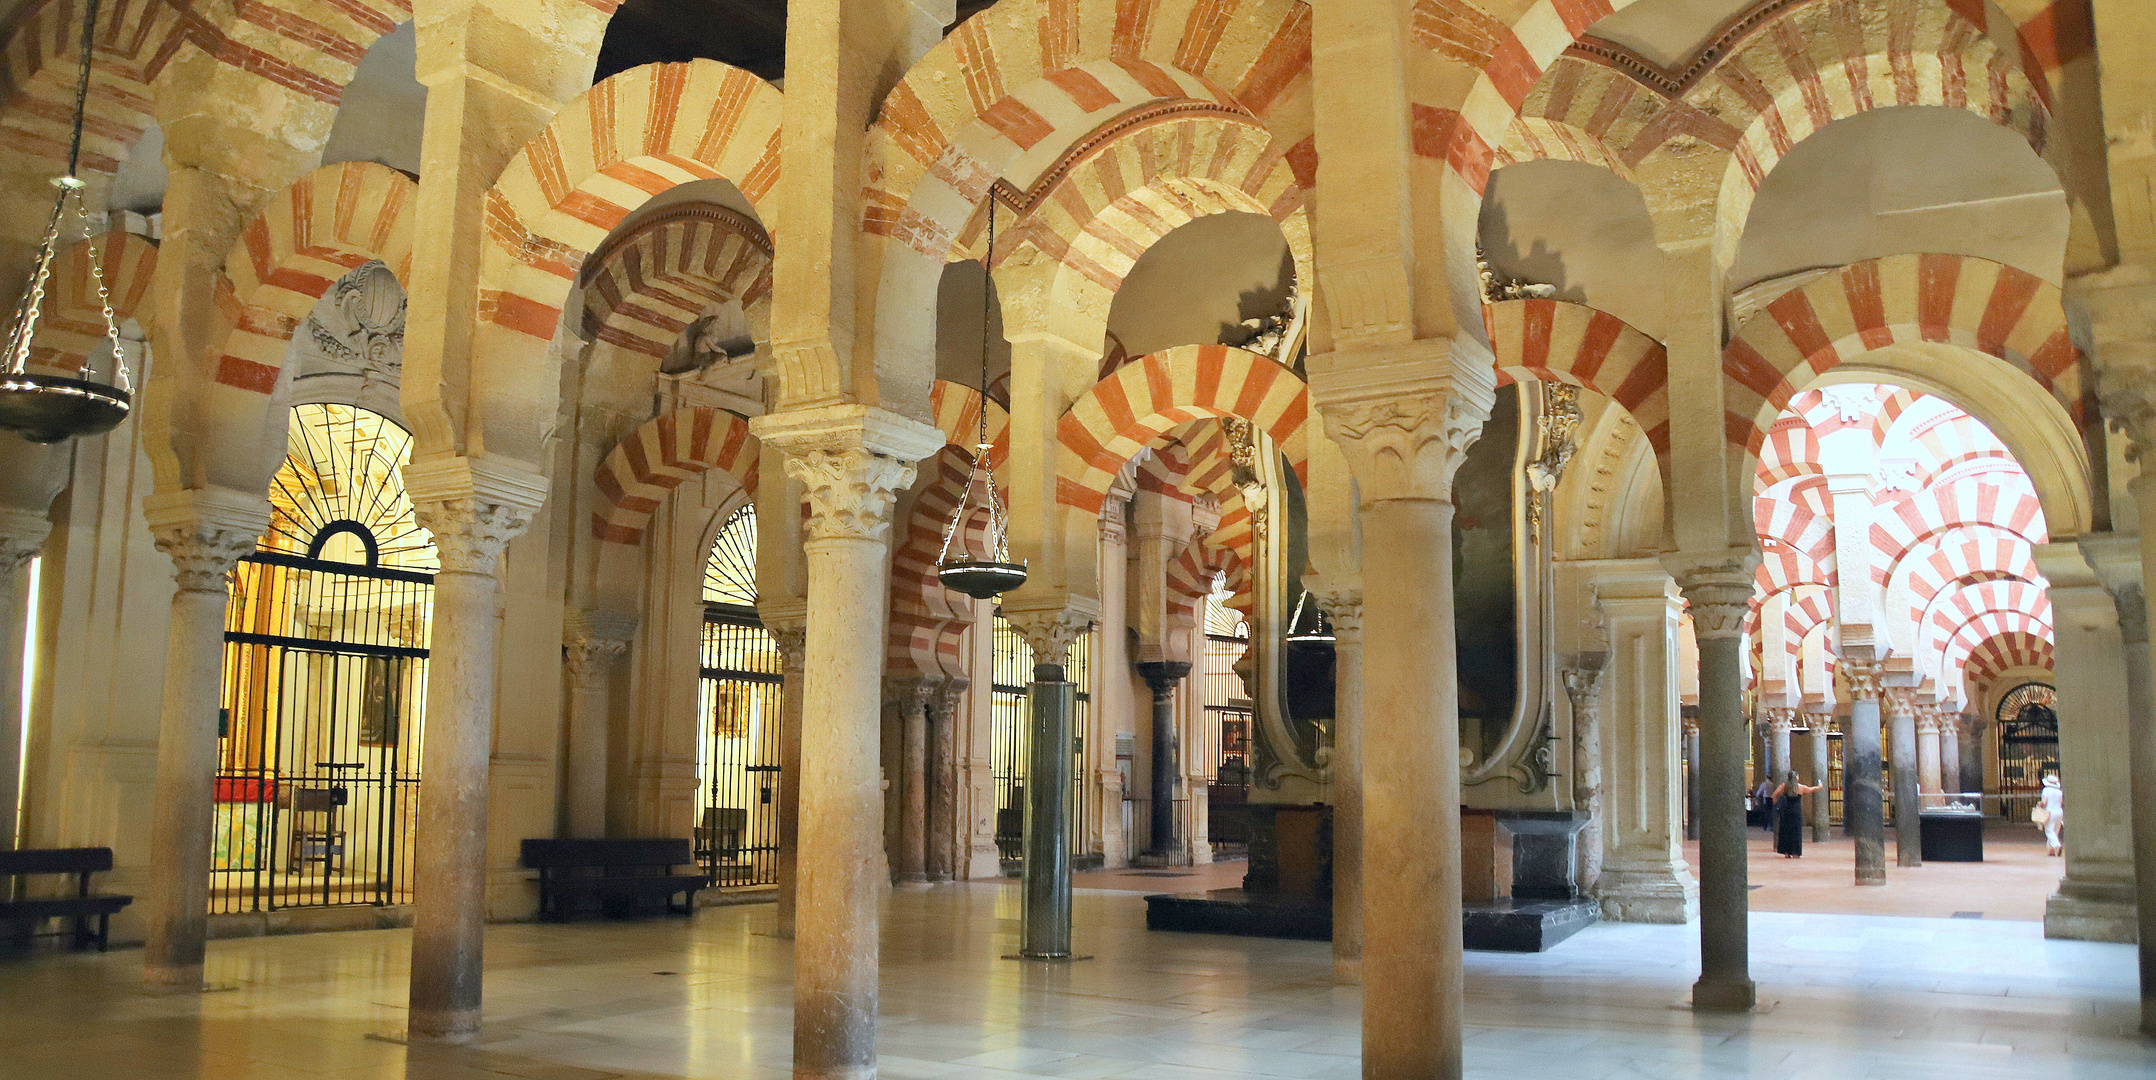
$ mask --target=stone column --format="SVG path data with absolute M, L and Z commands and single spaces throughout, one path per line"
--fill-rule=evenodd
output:
M 927 880 L 928 810 L 928 713 L 931 701 L 941 689 L 937 682 L 925 678 L 916 682 L 907 698 L 902 703 L 899 762 L 899 832 L 898 855 L 893 868 L 894 880 L 903 883 L 921 883 Z
M 1938 735 L 1938 752 L 1941 790 L 1951 794 L 1958 794 L 1962 791 L 1961 782 L 1961 766 L 1960 725 L 1954 712 L 1942 708 L 1934 711 L 1934 722 Z
M 1884 795 L 1881 757 L 1880 688 L 1880 665 L 1867 656 L 1846 655 L 1839 661 L 1850 693 L 1851 705 L 1843 739 L 1844 832 L 1855 840 L 1855 884 L 1860 885 L 1885 885 L 1884 834 Z
M 1696 842 L 1700 837 L 1700 802 L 1699 798 L 1701 755 L 1701 733 L 1696 706 L 1681 706 L 1681 722 L 1683 736 L 1684 768 L 1683 776 L 1685 805 L 1684 838 Z
M 1362 599 L 1360 589 L 1312 589 L 1311 598 L 1330 619 L 1335 637 L 1335 697 L 1331 753 L 1327 763 L 1331 774 L 1333 869 L 1333 933 L 1334 981 L 1342 986 L 1360 983 L 1363 942 L 1362 917 L 1362 863 L 1363 849 L 1362 808 Z
M 911 485 L 915 462 L 941 449 L 944 437 L 933 427 L 868 406 L 835 405 L 759 416 L 751 424 L 766 451 L 784 454 L 787 472 L 802 483 L 809 507 L 806 531 L 807 605 L 801 743 L 816 749 L 801 756 L 795 936 L 794 1073 L 799 1080 L 867 1080 L 875 1075 L 878 986 L 881 808 L 878 786 L 881 672 L 886 640 L 889 587 L 889 536 L 894 496 Z
M 1942 772 L 1940 722 L 1936 708 L 1920 705 L 1916 710 L 1915 725 L 1918 788 L 1920 793 L 1937 793 L 1942 791 Z
M 2122 637 L 2141 641 L 2134 660 L 2128 662 L 2129 708 L 2134 720 L 2127 749 L 2130 766 L 2140 992 L 2142 1033 L 2156 1036 L 2156 721 L 2156 696 L 2152 696 L 2147 605 L 2140 588 L 2121 588 L 2118 595 L 2122 610 L 2140 599 L 2139 619 L 2121 618 Z M 2143 581 L 2156 577 L 2156 472 L 2143 471 L 2129 486 L 2138 507 Z M 2147 422 L 2136 426 L 2136 448 L 2146 451 L 2153 443 L 2140 435 Z M 2156 393 L 2150 394 L 2150 411 L 2156 414 Z
M 1572 743 L 1573 808 L 1588 815 L 1578 838 L 1580 862 L 1577 885 L 1583 894 L 1594 895 L 1603 869 L 1605 828 L 1602 785 L 1602 746 L 1599 687 L 1609 657 L 1607 652 L 1587 652 L 1576 655 L 1561 673 L 1571 709 L 1573 738 Z
M 481 1018 L 484 926 L 486 921 L 489 769 L 493 740 L 500 610 L 497 565 L 509 542 L 528 527 L 548 488 L 543 476 L 483 460 L 450 458 L 406 465 L 405 477 L 420 522 L 433 536 L 442 566 L 435 579 L 421 774 L 421 804 L 413 866 L 414 892 L 409 1031 L 415 1037 L 462 1041 L 477 1033 Z
M 155 985 L 201 987 L 205 947 L 223 665 L 223 637 L 229 573 L 241 557 L 253 551 L 270 518 L 266 500 L 219 489 L 204 489 L 152 496 L 145 509 L 157 548 L 172 558 L 178 587 L 172 600 L 158 744 L 149 895 L 143 898 L 147 927 L 144 960 L 145 979 Z
M 1692 725 L 1696 742 L 1696 716 L 1682 723 L 1680 717 L 1693 707 L 1680 705 L 1677 638 L 1682 604 L 1664 567 L 1657 560 L 1631 560 L 1585 570 L 1590 574 L 1594 607 L 1606 628 L 1609 658 L 1601 684 L 1599 720 L 1602 732 L 1604 861 L 1596 892 L 1604 920 L 1684 925 L 1698 915 L 1698 886 L 1683 849 L 1686 786 L 1696 792 L 1698 784 L 1685 781 L 1685 729 Z
M 569 700 L 566 802 L 569 836 L 581 838 L 602 838 L 608 835 L 607 806 L 612 681 L 611 676 L 615 661 L 627 651 L 634 628 L 634 617 L 595 612 L 575 612 L 564 633 L 564 658 L 568 673 Z
M 1756 987 L 1748 971 L 1748 853 L 1743 804 L 1747 743 L 1742 704 L 1742 625 L 1753 586 L 1756 555 L 1741 549 L 1723 554 L 1673 558 L 1673 573 L 1691 611 L 1698 647 L 1701 749 L 1698 782 L 1700 815 L 1700 932 L 1701 974 L 1694 986 L 1692 1001 L 1695 1010 L 1747 1011 L 1756 1004 Z
M 1448 341 L 1423 339 L 1365 353 L 1323 353 L 1311 359 L 1312 393 L 1328 433 L 1347 458 L 1362 495 L 1363 578 L 1384 586 L 1364 593 L 1364 741 L 1383 752 L 1365 758 L 1363 772 L 1363 904 L 1385 917 L 1364 921 L 1363 1074 L 1369 1080 L 1455 1080 L 1462 1075 L 1462 903 L 1458 689 L 1452 572 L 1452 481 L 1468 447 L 1480 434 L 1494 396 L 1494 373 L 1454 354 Z
M 1174 700 L 1175 690 L 1191 668 L 1190 663 L 1178 661 L 1141 661 L 1136 666 L 1151 692 L 1152 759 L 1149 790 L 1151 802 L 1149 841 L 1147 851 L 1140 856 L 1139 865 L 1166 866 L 1188 863 L 1175 842 L 1173 806 L 1180 767 Z
M 963 679 L 944 679 L 929 699 L 926 710 L 927 733 L 926 858 L 926 880 L 933 882 L 954 881 L 958 876 L 959 741 L 955 705 L 966 684 Z
M 2139 543 L 2135 536 L 2104 533 L 2085 536 L 2080 543 L 2043 544 L 2034 551 L 2052 606 L 2054 684 L 2061 723 L 2057 748 L 2061 777 L 2067 787 L 2072 837 L 2063 860 L 2065 872 L 2044 910 L 2045 935 L 2054 938 L 2132 943 L 2136 936 L 2135 881 L 2129 760 L 2119 749 L 2130 744 L 2133 726 L 2147 722 L 2147 667 Z
M 1830 737 L 1833 718 L 1831 712 L 1810 712 L 1811 736 L 1809 743 L 1811 773 L 1808 783 L 1820 787 L 1820 791 L 1814 794 L 1809 809 L 1811 839 L 1815 842 L 1827 841 L 1831 828 L 1831 804 L 1828 790 L 1831 768 Z
M 797 864 L 801 774 L 806 620 L 766 617 L 762 619 L 773 638 L 782 660 L 780 767 L 777 868 L 776 936 L 793 941 L 795 934 L 798 889 Z
M 1888 731 L 1892 765 L 1893 801 L 1893 824 L 1897 848 L 1897 865 L 1904 867 L 1922 866 L 1920 843 L 1920 815 L 1921 803 L 1918 786 L 1916 715 L 1913 691 L 1905 687 L 1884 687 L 1881 696 Z
M 1069 645 L 1091 625 L 1088 616 L 1071 608 L 1013 612 L 1006 609 L 1006 618 L 1026 640 L 1035 663 L 1028 701 L 1029 721 L 1028 762 L 1024 840 L 1023 899 L 1020 956 L 1030 960 L 1066 960 L 1071 958 L 1071 803 L 1074 684 L 1064 681 Z
M 1973 715 L 1965 713 L 1955 718 L 1960 743 L 1962 786 L 1970 792 L 1982 794 L 1986 784 L 1982 737 L 1987 725 Z
M 1792 738 L 1797 712 L 1794 708 L 1772 707 L 1764 711 L 1767 752 L 1767 777 L 1770 781 L 1778 783 L 1783 773 L 1795 768 L 1792 750 Z
M 23 645 L 33 614 L 29 609 L 28 565 L 41 551 L 52 524 L 44 514 L 0 508 L 0 850 L 12 850 L 16 844 L 16 810 L 21 798 L 20 782 L 23 766 L 21 752 L 23 739 L 21 703 L 27 679 L 32 675 L 23 668 Z M 6 898 L 6 886 L 0 884 L 0 899 Z

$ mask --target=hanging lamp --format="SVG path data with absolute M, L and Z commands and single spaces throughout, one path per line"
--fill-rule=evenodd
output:
M 938 561 L 938 579 L 947 587 L 977 599 L 989 599 L 1022 586 L 1028 577 L 1027 566 L 1009 561 L 1007 518 L 994 484 L 986 422 L 988 400 L 990 320 L 992 300 L 989 275 L 995 234 L 995 197 L 992 189 L 988 197 L 987 245 L 981 262 L 984 272 L 981 338 L 978 425 L 974 459 L 962 496 L 947 526 Z M 975 505 L 987 512 L 987 528 L 979 558 L 972 557 L 958 533 Z
M 81 38 L 81 60 L 73 112 L 71 141 L 66 174 L 50 182 L 59 192 L 32 273 L 10 323 L 5 353 L 0 355 L 0 426 L 38 444 L 107 432 L 124 420 L 130 410 L 132 389 L 91 223 L 82 194 L 85 185 L 78 175 L 93 57 L 98 0 L 87 0 Z M 112 382 L 93 381 L 87 360 L 81 378 L 34 373 L 27 370 L 47 287 L 59 249 L 61 228 L 71 208 L 80 225 L 113 359 Z

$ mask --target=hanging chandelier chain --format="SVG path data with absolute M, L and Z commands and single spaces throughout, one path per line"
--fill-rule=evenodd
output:
M 107 283 L 102 270 L 102 262 L 89 216 L 78 189 L 75 194 L 92 279 L 98 299 L 107 339 L 112 349 L 114 383 L 121 391 L 131 393 L 133 389 Z
M 951 565 L 951 551 L 977 490 L 982 492 L 980 500 L 988 516 L 983 555 L 997 564 L 1009 561 L 1008 527 L 1004 509 L 994 483 L 986 411 L 989 404 L 991 317 L 993 313 L 992 273 L 996 226 L 996 198 L 991 188 L 987 200 L 986 243 L 981 260 L 983 271 L 980 354 L 979 400 L 976 419 L 976 440 L 972 464 L 958 502 L 952 509 L 938 557 L 939 565 Z
M 41 311 L 69 191 L 63 186 L 40 247 L 30 283 L 17 310 L 17 316 L 10 330 L 6 374 L 19 376 L 25 373 Z

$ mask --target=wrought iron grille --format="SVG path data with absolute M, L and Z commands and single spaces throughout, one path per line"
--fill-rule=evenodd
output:
M 1031 650 L 1020 633 L 999 613 L 994 618 L 994 665 L 991 696 L 992 726 L 991 762 L 996 804 L 995 836 L 1002 862 L 1022 864 L 1026 776 L 1028 772 L 1029 722 L 1028 694 L 1033 672 Z M 1083 833 L 1088 806 L 1084 768 L 1085 737 L 1091 726 L 1090 681 L 1092 630 L 1074 639 L 1065 678 L 1077 686 L 1072 722 L 1073 746 L 1072 822 L 1074 831 Z
M 745 506 L 730 516 L 717 537 L 707 563 L 704 593 L 706 607 L 701 646 L 700 710 L 705 719 L 698 749 L 704 796 L 694 834 L 695 855 L 713 886 L 734 887 L 776 884 L 783 725 L 783 663 L 774 639 L 761 625 L 755 611 L 754 555 L 757 534 L 753 508 Z
M 2029 682 L 2016 687 L 2001 698 L 1993 723 L 1995 753 L 1999 763 L 1998 808 L 2001 816 L 2009 820 L 2027 821 L 2041 795 L 2043 775 L 2058 771 L 2058 718 L 2055 711 L 2056 690 L 2048 684 Z
M 271 485 L 272 523 L 257 552 L 241 561 L 229 577 L 209 905 L 213 913 L 253 912 L 296 907 L 409 902 L 436 555 L 430 538 L 416 523 L 398 471 L 409 456 L 409 435 L 379 416 L 344 406 L 303 405 L 294 409 L 287 459 Z

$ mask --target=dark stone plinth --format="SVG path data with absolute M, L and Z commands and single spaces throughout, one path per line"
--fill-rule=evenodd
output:
M 1329 941 L 1333 933 L 1330 902 L 1305 896 L 1254 893 L 1239 889 L 1223 889 L 1200 893 L 1147 895 L 1147 929 Z
M 1587 814 L 1570 811 L 1506 811 L 1497 812 L 1497 821 L 1512 837 L 1512 874 L 1511 897 L 1520 902 L 1537 901 L 1568 902 L 1580 898 L 1575 876 L 1577 836 L 1587 822 Z
M 1542 901 L 1516 900 L 1468 903 L 1463 914 L 1464 945 L 1474 951 L 1537 952 L 1546 951 L 1599 919 L 1599 905 L 1591 900 Z
M 1981 814 L 1946 811 L 1925 811 L 1920 814 L 1920 844 L 1922 858 L 1927 861 L 1984 862 L 1984 819 Z
M 1147 929 L 1312 940 L 1331 940 L 1330 903 L 1305 897 L 1252 893 L 1236 888 L 1199 893 L 1147 895 Z M 1501 901 L 1467 903 L 1462 917 L 1465 948 L 1481 951 L 1536 952 L 1547 950 L 1599 919 L 1598 905 L 1593 901 Z

